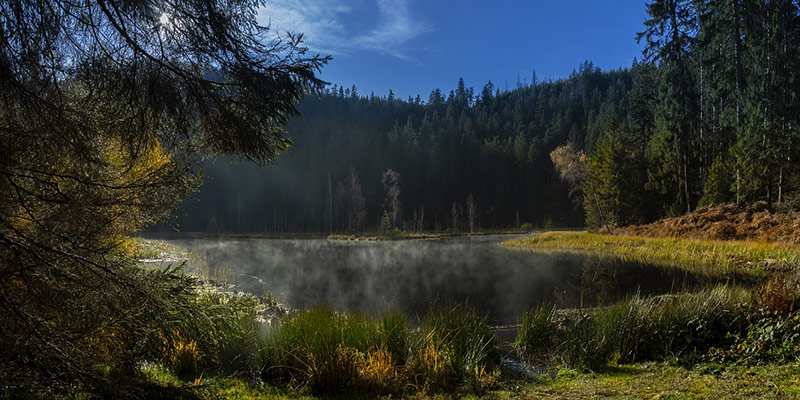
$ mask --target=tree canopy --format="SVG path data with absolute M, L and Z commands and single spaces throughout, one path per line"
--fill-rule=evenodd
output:
M 5 331 L 0 340 L 0 370 L 8 381 L 33 378 L 63 382 L 76 377 L 97 383 L 96 365 L 104 361 L 128 367 L 144 359 L 146 344 L 155 332 L 170 332 L 163 325 L 185 314 L 167 301 L 183 283 L 182 277 L 136 268 L 125 250 L 126 236 L 165 217 L 199 182 L 202 157 L 217 154 L 235 155 L 259 162 L 270 162 L 291 144 L 282 127 L 297 111 L 295 102 L 324 83 L 315 75 L 328 58 L 307 55 L 299 35 L 278 35 L 256 22 L 257 1 L 225 0 L 175 2 L 111 0 L 87 1 L 11 0 L 0 3 L 0 231 L 0 312 Z

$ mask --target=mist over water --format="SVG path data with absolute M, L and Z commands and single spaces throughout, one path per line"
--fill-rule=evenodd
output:
M 562 307 L 589 307 L 606 304 L 638 292 L 645 295 L 673 292 L 702 284 L 701 279 L 679 270 L 572 255 L 551 255 L 506 250 L 497 244 L 509 236 L 483 236 L 423 241 L 345 242 L 320 239 L 291 240 L 258 238 L 221 240 L 173 238 L 166 241 L 190 250 L 195 255 L 186 270 L 205 268 L 224 271 L 236 290 L 262 295 L 268 292 L 290 307 L 301 308 L 323 304 L 339 310 L 356 310 L 372 314 L 392 309 L 406 312 L 410 317 L 423 316 L 433 303 L 469 302 L 488 314 L 491 325 L 515 324 L 523 309 L 546 300 Z

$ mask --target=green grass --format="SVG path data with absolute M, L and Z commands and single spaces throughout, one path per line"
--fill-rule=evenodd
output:
M 501 244 L 506 248 L 516 250 L 526 250 L 538 252 L 564 252 L 586 254 L 669 267 L 675 267 L 694 273 L 715 277 L 746 276 L 761 276 L 767 271 L 792 269 L 800 263 L 800 251 L 795 247 L 783 244 L 754 242 L 697 240 L 670 238 L 651 238 L 631 236 L 618 236 L 584 232 L 548 232 L 532 238 L 510 239 Z
M 405 333 L 405 320 L 399 328 L 394 325 L 401 321 L 393 317 L 386 321 L 379 321 L 360 314 L 352 313 L 337 313 L 327 308 L 313 308 L 300 313 L 284 323 L 267 338 L 267 342 L 262 353 L 262 375 L 267 381 L 280 380 L 296 381 L 306 385 L 316 392 L 340 392 L 348 389 L 373 390 L 365 376 L 369 360 L 383 350 L 389 348 L 389 342 L 403 341 L 397 337 L 397 331 Z M 396 359 L 404 356 L 389 353 L 388 359 Z
M 555 376 L 545 375 L 533 378 L 502 379 L 498 388 L 478 393 L 407 393 L 397 396 L 377 396 L 373 394 L 350 394 L 333 397 L 329 395 L 318 397 L 303 390 L 257 384 L 231 376 L 213 376 L 193 382 L 182 381 L 163 369 L 145 369 L 144 375 L 153 387 L 150 393 L 159 395 L 163 398 L 178 398 L 204 400 L 233 399 L 241 400 L 338 399 L 371 399 L 376 398 L 425 399 L 453 399 L 457 398 L 506 400 L 517 399 L 580 399 L 589 398 L 632 399 L 783 399 L 800 398 L 800 367 L 797 363 L 723 367 L 703 364 L 688 368 L 664 362 L 632 363 L 608 368 L 597 372 L 584 373 L 569 369 L 559 371 Z M 54 397 L 64 399 L 97 399 L 89 395 L 76 392 L 71 395 Z M 0 399 L 17 399 L 16 393 L 5 390 L 0 386 Z
M 691 360 L 706 355 L 711 347 L 727 347 L 733 344 L 733 336 L 747 331 L 749 307 L 749 293 L 741 288 L 719 286 L 694 293 L 687 293 L 657 298 L 644 298 L 635 296 L 606 308 L 593 310 L 574 321 L 563 322 L 564 331 L 559 338 L 555 353 L 565 364 L 580 369 L 595 370 L 600 369 L 611 363 L 674 359 Z
M 712 365 L 688 368 L 662 363 L 654 363 L 631 364 L 606 369 L 596 373 L 580 373 L 573 370 L 563 370 L 555 378 L 545 377 L 536 382 L 509 382 L 503 390 L 492 393 L 487 397 L 498 399 L 577 399 L 582 398 L 641 399 L 781 399 L 800 397 L 800 377 L 797 364 L 773 364 L 760 366 L 720 368 Z
M 522 319 L 515 342 L 515 345 L 529 353 L 549 351 L 552 345 L 555 334 L 555 306 L 551 304 L 543 303 L 532 308 L 523 314 Z
M 421 322 L 418 329 L 409 329 L 404 315 L 390 312 L 376 319 L 356 313 L 338 313 L 326 308 L 314 308 L 303 311 L 286 321 L 275 331 L 269 334 L 262 352 L 262 376 L 268 382 L 288 382 L 307 387 L 314 393 L 404 393 L 408 391 L 428 391 L 481 389 L 498 376 L 494 372 L 499 364 L 499 356 L 485 318 L 467 306 L 435 308 Z
M 492 378 L 487 375 L 499 365 L 500 358 L 495 348 L 494 335 L 490 332 L 485 316 L 479 314 L 476 309 L 462 305 L 455 306 L 438 306 L 431 310 L 421 322 L 420 327 L 412 335 L 410 360 L 407 366 L 407 373 L 414 387 L 424 389 L 455 389 L 461 386 L 479 388 L 484 384 L 483 379 Z

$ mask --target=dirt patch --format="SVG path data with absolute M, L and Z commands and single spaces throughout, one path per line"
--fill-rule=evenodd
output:
M 701 208 L 691 213 L 676 217 L 663 219 L 650 224 L 619 228 L 615 230 L 614 234 L 621 234 L 654 237 L 673 237 L 716 240 L 749 240 L 769 242 L 781 242 L 795 244 L 800 244 L 800 212 L 782 213 L 774 213 L 758 207 L 752 208 L 743 207 L 731 204 Z

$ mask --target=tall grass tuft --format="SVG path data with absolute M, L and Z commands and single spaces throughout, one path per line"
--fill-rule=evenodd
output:
M 596 370 L 608 363 L 608 356 L 606 344 L 606 338 L 601 330 L 597 321 L 593 316 L 580 313 L 574 321 L 569 321 L 566 327 L 559 337 L 556 347 L 556 357 L 563 363 L 579 370 Z
M 595 369 L 612 362 L 632 362 L 661 359 L 703 353 L 713 347 L 730 345 L 736 335 L 746 332 L 748 315 L 749 293 L 744 289 L 725 286 L 718 286 L 697 292 L 650 298 L 635 296 L 606 308 L 594 310 L 571 321 L 564 321 L 564 329 L 556 339 L 555 353 L 564 363 L 580 369 Z M 528 329 L 521 329 L 517 341 L 530 340 L 523 336 L 529 334 Z M 534 309 L 530 315 L 537 315 Z
M 397 373 L 395 362 L 404 361 L 406 324 L 403 314 L 389 314 L 379 321 L 356 313 L 337 313 L 328 308 L 319 307 L 303 311 L 281 325 L 268 339 L 262 353 L 262 376 L 267 379 L 286 379 L 307 385 L 313 392 L 340 392 L 345 390 L 378 391 L 389 391 L 397 388 Z
M 279 326 L 266 340 L 266 344 L 262 352 L 262 376 L 268 380 L 282 380 L 307 386 L 315 393 L 355 392 L 396 393 L 410 387 L 425 390 L 453 389 L 460 386 L 480 387 L 497 377 L 493 372 L 500 359 L 494 347 L 494 337 L 490 332 L 485 318 L 474 309 L 462 306 L 432 310 L 422 321 L 418 329 L 410 330 L 404 314 L 389 312 L 378 318 L 371 318 L 355 313 L 337 313 L 327 308 L 314 308 L 301 312 Z
M 488 327 L 486 317 L 481 315 L 475 308 L 461 305 L 447 307 L 434 307 L 421 322 L 419 329 L 412 335 L 411 351 L 408 369 L 413 384 L 420 389 L 448 389 L 465 384 L 472 387 L 479 387 L 482 381 L 499 363 L 499 356 L 494 345 L 494 337 Z
M 255 311 L 260 300 L 252 296 L 240 296 L 233 294 L 200 290 L 191 301 L 194 307 L 190 322 L 193 324 L 186 326 L 187 321 L 174 321 L 171 326 L 157 331 L 152 342 L 158 345 L 157 354 L 161 354 L 161 363 L 182 378 L 196 377 L 201 371 L 211 371 L 237 375 L 241 377 L 251 378 L 256 376 L 258 369 L 257 354 L 260 347 L 259 325 L 255 318 Z
M 390 311 L 381 316 L 379 320 L 379 335 L 381 342 L 380 344 L 392 359 L 395 366 L 402 366 L 408 358 L 408 349 L 409 345 L 408 330 L 408 322 L 405 314 L 394 311 Z
M 554 305 L 547 303 L 542 303 L 532 308 L 523 314 L 521 323 L 515 343 L 520 348 L 529 353 L 549 350 L 552 347 L 555 336 L 555 327 L 554 323 L 555 309 Z

